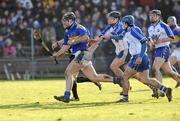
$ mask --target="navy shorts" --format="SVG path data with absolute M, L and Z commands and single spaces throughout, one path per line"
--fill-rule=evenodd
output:
M 148 55 L 145 54 L 142 59 L 142 63 L 140 64 L 136 64 L 136 61 L 139 55 L 132 56 L 131 60 L 130 61 L 128 66 L 133 69 L 137 71 L 138 72 L 142 72 L 149 69 L 150 63 L 149 64 L 149 59 Z
M 170 55 L 170 47 L 168 46 L 164 46 L 162 47 L 156 48 L 155 51 L 155 57 L 160 57 L 166 60 L 165 61 L 166 63 L 169 59 Z

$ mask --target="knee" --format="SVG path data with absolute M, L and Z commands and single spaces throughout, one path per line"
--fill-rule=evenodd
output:
M 70 75 L 70 71 L 71 70 L 67 69 L 65 71 L 65 77 L 68 77 Z
M 115 70 L 117 67 L 116 68 L 115 64 L 111 64 L 110 66 L 111 70 Z
M 141 79 L 141 82 L 145 85 L 149 85 L 150 84 L 150 80 L 148 79 Z
M 129 80 L 129 75 L 125 74 L 122 76 L 122 80 L 126 81 Z
M 154 66 L 153 65 L 152 69 L 155 73 L 159 71 L 159 69 Z
M 93 81 L 93 82 L 98 80 L 98 75 L 94 74 L 93 75 L 88 77 L 89 80 Z

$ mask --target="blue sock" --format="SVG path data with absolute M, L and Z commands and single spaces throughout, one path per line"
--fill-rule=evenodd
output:
M 162 85 L 160 88 L 160 92 L 161 91 L 165 93 L 167 91 L 167 87 L 166 87 Z
M 116 84 L 120 84 L 121 83 L 121 79 L 120 81 L 117 77 L 113 77 L 113 83 Z
M 128 100 L 128 95 L 123 95 L 123 99 Z
M 70 92 L 69 91 L 65 91 L 64 96 L 65 99 L 68 100 L 70 99 Z

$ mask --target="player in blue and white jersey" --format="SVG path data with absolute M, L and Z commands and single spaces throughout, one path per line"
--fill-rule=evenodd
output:
M 155 50 L 155 54 L 154 52 L 155 58 L 153 64 L 153 71 L 154 69 L 156 79 L 162 82 L 162 75 L 160 71 L 161 68 L 166 74 L 170 75 L 173 79 L 177 81 L 177 85 L 180 81 L 180 76 L 177 72 L 173 71 L 172 67 L 171 66 L 169 61 L 170 53 L 170 49 L 169 45 L 172 40 L 173 42 L 174 36 L 174 35 L 172 31 L 168 25 L 161 20 L 161 11 L 156 9 L 151 11 L 150 10 L 149 16 L 151 24 L 152 23 L 148 29 L 149 39 L 151 44 L 150 45 L 154 46 Z
M 111 69 L 116 76 L 116 77 L 121 78 L 123 74 L 123 71 L 119 68 L 123 65 L 127 64 L 130 58 L 130 56 L 128 52 L 128 46 L 127 42 L 114 40 L 115 39 L 111 39 L 113 43 L 115 46 L 115 50 L 116 56 L 112 62 L 110 66 Z M 101 31 L 100 37 L 106 35 L 104 36 L 116 35 L 121 34 L 123 31 L 122 24 L 120 20 L 121 16 L 120 12 L 116 11 L 111 11 L 111 12 L 107 14 L 107 18 L 108 24 L 102 32 Z
M 123 97 L 117 102 L 128 102 L 129 83 L 128 82 L 129 78 L 138 73 L 140 78 L 140 81 L 147 85 L 150 85 L 160 90 L 165 93 L 168 99 L 168 101 L 171 101 L 172 97 L 172 89 L 167 87 L 163 85 L 158 81 L 149 78 L 149 59 L 146 52 L 147 41 L 148 39 L 143 35 L 142 31 L 138 27 L 134 25 L 134 17 L 130 15 L 129 15 L 122 17 L 122 22 L 125 33 L 123 34 L 117 35 L 113 35 L 109 38 L 117 40 L 122 41 L 121 39 L 122 37 L 125 42 L 126 40 L 130 48 L 128 48 L 131 55 L 132 56 L 127 68 L 126 69 L 123 76 Z

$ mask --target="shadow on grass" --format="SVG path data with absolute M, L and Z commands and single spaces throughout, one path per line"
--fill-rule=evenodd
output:
M 60 102 L 48 103 L 44 103 L 42 104 L 37 102 L 35 103 L 20 104 L 4 105 L 0 105 L 0 109 L 29 109 L 27 108 L 32 109 L 62 109 L 77 108 L 92 107 L 104 106 L 108 105 L 115 104 L 115 102 L 100 102 L 84 103 L 68 103 L 68 104 Z
M 161 102 L 156 102 L 152 101 L 155 99 L 150 98 L 152 99 L 148 99 L 143 101 L 134 102 L 124 103 L 108 102 L 98 102 L 82 103 L 79 102 L 75 103 L 77 102 L 67 103 L 69 104 L 60 102 L 46 103 L 42 103 L 42 104 L 38 102 L 33 103 L 19 104 L 14 104 L 4 105 L 0 105 L 0 109 L 29 109 L 33 110 L 46 109 L 66 109 L 79 108 L 94 107 L 107 106 L 111 105 L 113 106 L 122 105 L 126 105 L 145 104 L 150 103 L 148 104 L 159 103 Z

